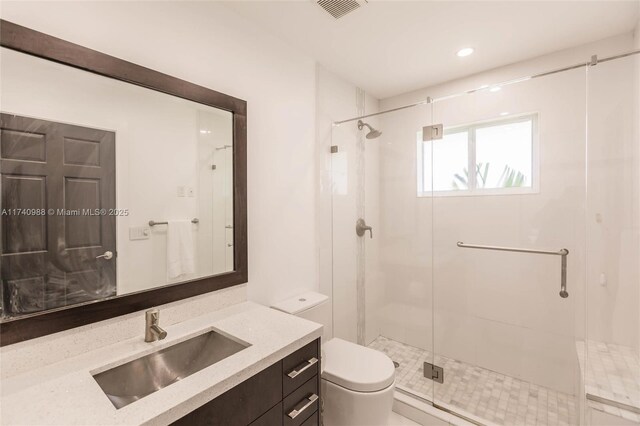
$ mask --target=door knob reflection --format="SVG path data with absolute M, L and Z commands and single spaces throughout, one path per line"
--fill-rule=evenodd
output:
M 104 254 L 97 256 L 96 255 L 96 259 L 103 258 L 106 260 L 109 260 L 113 258 L 113 253 L 110 251 L 106 251 Z

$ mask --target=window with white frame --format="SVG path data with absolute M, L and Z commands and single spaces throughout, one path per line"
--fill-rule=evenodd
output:
M 537 115 L 532 114 L 450 128 L 445 128 L 443 139 L 422 142 L 422 132 L 418 132 L 418 196 L 447 196 L 519 194 L 536 192 L 538 183 L 537 144 Z

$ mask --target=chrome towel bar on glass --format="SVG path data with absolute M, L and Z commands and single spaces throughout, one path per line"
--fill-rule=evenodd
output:
M 556 255 L 561 256 L 561 290 L 558 294 L 563 298 L 568 298 L 568 293 L 566 289 L 567 285 L 567 256 L 570 252 L 565 248 L 556 251 L 546 250 L 541 250 L 521 248 L 516 248 L 496 246 L 466 244 L 458 240 L 457 246 L 463 248 L 481 249 L 490 250 L 514 252 L 539 254 L 548 255 Z
M 156 225 L 166 225 L 169 223 L 166 221 L 159 222 L 151 220 L 147 223 L 150 224 L 148 225 L 152 227 Z M 197 218 L 195 218 L 190 221 L 195 224 L 199 223 L 199 219 Z

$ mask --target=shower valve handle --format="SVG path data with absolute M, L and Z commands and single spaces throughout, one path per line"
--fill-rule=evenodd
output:
M 368 230 L 370 233 L 370 238 L 373 238 L 372 227 L 367 225 L 364 219 L 360 218 L 359 218 L 356 223 L 356 234 L 360 237 L 364 236 L 364 235 Z

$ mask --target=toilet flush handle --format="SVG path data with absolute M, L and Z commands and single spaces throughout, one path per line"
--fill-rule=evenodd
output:
M 294 378 L 310 368 L 318 362 L 318 358 L 313 357 L 312 358 L 300 365 L 295 368 L 290 372 L 286 375 L 291 378 Z

